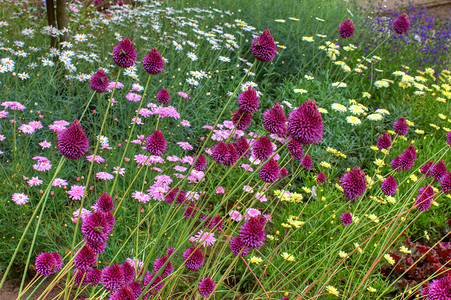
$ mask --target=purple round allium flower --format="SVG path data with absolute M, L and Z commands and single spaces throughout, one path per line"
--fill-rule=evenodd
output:
M 231 166 L 233 165 L 237 162 L 240 157 L 234 145 L 232 143 L 227 146 L 228 148 L 228 154 L 226 158 L 226 162 L 223 164 L 227 166 Z
M 289 297 L 285 296 L 280 299 L 282 300 L 290 300 Z
M 343 213 L 340 217 L 340 219 L 342 223 L 342 224 L 346 226 L 351 224 L 352 222 L 352 216 L 348 211 L 347 213 Z
M 113 48 L 113 59 L 115 64 L 120 67 L 127 68 L 132 66 L 135 64 L 137 57 L 137 52 L 134 48 L 133 43 L 127 38 L 126 38 Z
M 428 211 L 432 203 L 433 199 L 433 195 L 434 193 L 432 187 L 428 185 L 419 189 L 419 195 L 416 200 L 416 205 L 418 205 L 418 210 L 423 211 Z
M 199 290 L 201 295 L 205 297 L 209 297 L 211 295 L 215 288 L 215 284 L 213 280 L 207 277 L 202 279 L 201 280 L 199 283 Z
M 451 146 L 451 132 L 448 132 L 446 135 L 446 139 L 447 143 Z
M 448 277 L 441 277 L 443 278 L 433 280 L 428 289 L 427 294 L 429 300 L 450 300 L 451 298 L 451 276 L 446 276 Z
M 407 32 L 410 26 L 410 22 L 409 17 L 406 13 L 404 13 L 402 14 L 396 18 L 393 24 L 393 28 L 397 34 L 403 34 Z
M 196 246 L 192 246 L 184 251 L 182 256 L 185 265 L 188 270 L 195 271 L 199 270 L 202 266 L 204 262 L 203 261 L 203 255 L 202 251 L 198 248 L 196 250 Z
M 367 183 L 365 173 L 358 167 L 343 175 L 341 179 L 342 183 L 340 184 L 343 189 L 344 193 L 348 200 L 356 200 L 357 196 L 362 196 L 366 190 L 366 185 Z
M 449 194 L 451 191 L 451 172 L 449 173 L 448 173 L 441 177 L 440 183 L 442 190 L 445 194 Z
M 239 156 L 243 158 L 246 158 L 250 156 L 251 150 L 247 151 L 250 147 L 250 146 L 246 138 L 243 135 L 236 143 L 236 149 L 238 153 Z
M 297 109 L 292 111 L 289 116 L 288 121 L 288 132 L 292 138 L 303 144 L 318 144 L 322 139 L 323 135 L 324 123 L 322 117 L 314 100 L 308 100 Z
M 109 228 L 108 224 L 104 214 L 100 211 L 96 211 L 96 212 L 84 218 L 82 222 L 81 231 L 85 239 L 92 248 L 91 242 L 95 244 L 105 242 L 108 238 Z
M 184 214 L 185 218 L 189 219 L 190 218 L 195 216 L 197 212 L 197 208 L 195 206 L 194 202 L 190 202 L 188 206 L 185 207 Z
M 273 108 L 267 110 L 263 115 L 263 120 L 262 122 L 264 127 L 269 133 L 276 134 L 280 136 L 285 136 L 287 132 L 286 124 L 287 120 L 283 109 L 278 102 Z
M 141 286 L 138 282 L 134 281 L 127 285 L 132 289 L 134 297 L 136 298 L 139 298 L 143 290 L 142 286 Z
M 398 168 L 400 167 L 399 159 L 399 156 L 398 156 L 394 158 L 390 163 L 391 168 L 394 170 L 400 171 L 399 170 Z
M 250 113 L 256 112 L 259 107 L 259 99 L 255 90 L 250 87 L 245 91 L 243 92 L 238 96 L 238 104 L 241 110 Z
M 171 98 L 171 97 L 167 90 L 164 88 L 157 92 L 156 96 L 157 100 L 160 104 L 164 105 L 168 104 Z
M 165 62 L 156 48 L 152 48 L 148 55 L 144 57 L 143 62 L 143 66 L 144 68 L 149 74 L 156 75 L 162 72 L 164 68 Z
M 305 155 L 301 160 L 301 164 L 306 170 L 310 170 L 311 169 L 313 164 L 311 159 L 309 155 Z
M 202 154 L 201 153 L 198 157 L 194 166 L 194 169 L 198 171 L 204 171 L 207 165 L 208 164 L 206 159 L 204 155 Z
M 432 166 L 429 170 L 427 174 L 427 176 L 431 176 L 435 178 L 435 180 L 440 181 L 442 176 L 443 176 L 448 173 L 447 172 L 446 165 L 443 160 L 440 160 L 439 162 L 433 165 Z
M 280 174 L 280 170 L 278 165 L 276 161 L 272 158 L 259 170 L 259 174 L 260 178 L 263 182 L 270 183 L 275 182 L 278 178 Z
M 94 6 L 99 6 L 103 4 L 103 0 L 94 0 Z
M 277 48 L 275 44 L 274 40 L 271 35 L 269 29 L 265 29 L 261 35 L 255 38 L 252 42 L 251 50 L 254 57 L 258 60 L 264 62 L 268 62 L 273 60 L 277 52 Z
M 239 254 L 243 257 L 247 255 L 249 253 L 249 249 L 248 247 L 244 245 L 239 236 L 237 236 L 230 241 L 230 249 L 235 256 L 239 255 Z M 240 253 L 241 251 L 241 255 Z
M 113 214 L 112 214 L 111 211 L 104 213 L 107 225 L 106 231 L 108 234 L 112 231 L 115 226 L 115 219 Z
M 175 249 L 176 248 L 171 248 L 173 247 L 169 248 L 168 249 L 166 254 L 168 257 L 171 256 Z M 178 254 L 176 254 L 175 253 L 174 258 L 177 258 Z
M 162 282 L 162 278 L 160 275 L 156 276 L 156 273 L 152 273 L 145 276 L 143 282 L 144 288 L 147 292 L 146 297 L 149 297 L 145 299 L 150 299 L 151 295 L 157 294 L 163 287 L 164 286 L 164 282 Z
M 405 135 L 408 131 L 409 128 L 406 122 L 404 117 L 401 117 L 399 120 L 394 122 L 393 127 L 394 131 L 399 135 Z
M 86 282 L 90 284 L 92 286 L 97 286 L 101 281 L 101 279 L 102 271 L 98 269 L 91 269 L 93 270 L 89 270 L 86 274 Z
M 90 85 L 92 89 L 98 93 L 104 93 L 107 89 L 109 83 L 108 80 L 107 76 L 104 71 L 103 69 L 99 69 L 96 73 L 91 76 L 90 81 Z
M 153 269 L 156 274 L 163 266 L 168 260 L 168 257 L 166 256 L 162 256 L 164 257 L 157 258 L 154 263 Z M 173 266 L 171 261 L 169 261 L 166 265 L 162 273 L 160 274 L 162 278 L 165 278 L 171 274 L 173 270 Z
M 323 184 L 327 181 L 327 179 L 324 173 L 322 172 L 318 174 L 316 180 L 318 183 L 322 185 Z
M 347 19 L 347 20 L 340 24 L 338 29 L 340 36 L 344 39 L 345 39 L 352 36 L 354 33 L 354 31 L 355 27 L 353 22 L 352 19 Z
M 123 0 L 119 0 L 118 2 L 118 6 L 122 7 L 123 5 Z
M 288 174 L 288 171 L 286 167 L 284 167 L 280 170 L 280 174 L 279 175 L 281 179 L 285 178 Z
M 155 130 L 155 132 L 148 137 L 146 143 L 146 149 L 150 154 L 158 156 L 162 155 L 166 150 L 167 146 L 167 143 L 163 135 L 160 130 Z
M 115 290 L 124 284 L 124 279 L 125 281 L 124 275 L 122 269 L 119 265 L 115 264 L 108 266 L 102 270 L 101 281 L 104 286 L 104 288 L 111 291 Z
M 388 132 L 378 137 L 377 145 L 379 149 L 379 150 L 384 149 L 388 149 L 392 144 L 391 136 Z
M 287 147 L 289 150 L 291 156 L 296 159 L 301 160 L 303 157 L 304 153 L 303 144 L 294 139 L 292 139 L 287 145 Z
M 252 122 L 251 116 L 250 113 L 245 111 L 240 108 L 240 109 L 231 114 L 233 123 L 236 127 L 238 130 L 242 130 L 244 131 L 248 129 Z
M 271 141 L 269 137 L 265 136 L 263 136 L 256 141 L 252 148 L 253 156 L 262 161 L 266 161 L 274 152 L 273 146 Z
M 124 274 L 124 280 L 125 284 L 129 284 L 130 283 L 134 280 L 135 274 L 135 270 L 133 266 L 128 262 L 124 262 L 121 266 L 123 274 Z
M 89 147 L 89 141 L 78 120 L 75 120 L 69 127 L 58 132 L 58 148 L 61 154 L 66 157 L 73 160 L 78 159 L 85 155 Z
M 89 244 L 94 253 L 98 254 L 102 254 L 103 253 L 105 249 L 107 244 L 106 240 L 104 241 L 98 240 L 100 241 L 87 241 L 87 244 Z
M 396 193 L 398 187 L 397 184 L 396 179 L 392 176 L 390 176 L 390 177 L 384 180 L 381 186 L 381 189 L 384 194 L 388 196 L 393 195 Z
M 96 208 L 104 213 L 110 212 L 113 210 L 114 206 L 113 200 L 107 192 L 105 192 L 101 197 L 97 199 L 96 204 Z
M 390 164 L 392 168 L 398 171 L 409 170 L 414 166 L 417 155 L 415 147 L 411 144 L 409 147 L 405 149 L 402 153 L 393 160 Z
M 113 292 L 109 299 L 110 300 L 135 300 L 136 298 L 134 294 L 133 289 L 128 285 L 124 285 L 119 289 Z
M 62 267 L 62 259 L 60 255 L 56 252 L 52 253 L 46 252 L 42 252 L 36 257 L 35 268 L 38 273 L 42 276 L 48 276 L 54 273 L 59 271 Z
M 264 227 L 266 223 L 266 219 L 262 216 L 258 216 L 252 218 L 248 221 L 242 225 L 239 233 L 239 237 L 242 243 L 247 247 L 251 249 L 254 249 L 262 246 L 265 240 L 265 232 Z
M 433 163 L 433 161 L 430 161 L 428 162 L 421 167 L 420 172 L 422 174 L 426 175 L 428 172 Z
M 75 257 L 74 260 L 74 264 L 76 268 L 84 272 L 86 272 L 93 268 L 91 267 L 96 265 L 96 254 L 94 253 L 89 245 L 85 245 L 78 253 Z
M 87 273 L 84 271 L 78 269 L 74 269 L 73 273 L 72 274 L 73 279 L 74 277 L 74 281 L 73 281 L 75 286 L 85 285 L 88 284 L 86 277 L 87 277 Z
M 214 147 L 211 154 L 213 159 L 217 162 L 223 164 L 227 161 L 228 152 L 228 148 L 226 143 L 222 141 L 217 144 Z
M 181 189 L 178 187 L 177 187 L 173 189 L 165 196 L 165 200 L 168 204 L 172 204 L 176 199 L 176 204 L 181 204 L 185 201 L 186 197 L 186 196 L 185 192 L 183 188 Z M 176 198 L 177 196 L 177 200 Z

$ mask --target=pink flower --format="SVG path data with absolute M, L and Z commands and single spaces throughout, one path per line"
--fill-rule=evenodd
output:
M 51 142 L 48 142 L 45 140 L 43 141 L 39 143 L 38 144 L 42 147 L 42 151 L 43 150 L 47 148 L 50 148 L 52 146 Z
M 242 220 L 242 216 L 237 210 L 233 210 L 229 212 L 229 217 L 230 215 L 231 219 L 237 222 L 238 222 Z
M 33 165 L 33 168 L 38 171 L 44 172 L 50 170 L 52 166 L 50 163 L 51 162 L 38 162 L 38 163 Z
M 186 120 L 183 120 L 179 123 L 184 127 L 190 127 L 191 126 L 190 122 Z
M 175 166 L 174 169 L 175 170 L 179 172 L 184 172 L 188 169 L 186 167 L 180 166 Z
M 138 94 L 133 93 L 129 93 L 126 95 L 126 99 L 128 99 L 130 101 L 135 102 L 139 102 L 141 100 L 142 96 Z
M 0 119 L 4 118 L 10 113 L 5 110 L 1 111 L 0 112 Z
M 80 214 L 80 209 L 78 209 L 72 213 L 74 217 L 75 218 L 71 218 L 71 219 L 75 224 L 80 216 L 82 220 L 88 216 L 92 214 L 93 213 L 89 210 L 84 208 L 82 208 Z
M 38 176 L 34 177 L 33 177 L 26 182 L 28 183 L 30 187 L 42 185 L 41 184 L 44 182 L 38 178 Z
M 98 155 L 96 155 L 94 160 L 95 160 L 95 162 L 100 164 L 101 163 L 105 161 L 105 159 L 104 159 Z M 94 155 L 88 155 L 90 156 L 86 156 L 86 159 L 90 162 L 92 162 L 93 160 Z
M 184 150 L 193 150 L 193 147 L 187 142 L 177 142 L 177 146 L 178 145 Z
M 216 241 L 215 236 L 214 238 L 214 233 L 210 233 L 206 231 L 200 230 L 196 235 L 195 235 L 193 240 L 197 242 L 202 243 L 203 246 L 206 247 L 213 245 Z
M 97 178 L 104 180 L 110 180 L 114 179 L 114 176 L 106 172 L 98 172 L 96 175 Z
M 119 166 L 115 166 L 117 167 L 114 167 L 114 171 L 113 172 L 114 174 L 118 174 L 122 176 L 125 176 L 125 172 L 126 174 L 125 168 L 119 168 Z
M 267 202 L 267 198 L 263 195 L 259 193 L 256 193 L 255 196 L 260 202 Z
M 56 179 L 52 182 L 52 186 L 56 186 L 60 187 L 64 186 L 64 187 L 68 185 L 67 181 L 63 179 L 59 178 L 54 178 Z
M 26 109 L 26 107 L 20 103 L 16 101 L 5 101 L 4 103 L 3 101 L 1 105 L 5 107 L 6 108 L 10 108 L 12 110 L 22 110 Z
M 67 193 L 69 194 L 69 198 L 73 200 L 81 200 L 85 191 L 85 186 L 73 185 L 69 191 Z
M 35 128 L 27 124 L 22 124 L 18 129 L 22 131 L 25 134 L 33 134 L 35 132 Z
M 139 191 L 136 191 L 132 193 L 132 198 L 136 199 L 139 202 L 147 203 L 152 198 L 149 195 Z
M 23 193 L 14 193 L 12 196 L 12 201 L 13 201 L 18 205 L 26 204 L 28 202 L 29 198 L 29 196 Z
M 224 188 L 220 187 L 219 186 L 216 190 L 216 193 L 219 194 L 221 193 L 222 194 L 226 193 L 225 192 Z
M 178 94 L 179 95 L 188 100 L 191 98 L 188 96 L 189 95 L 183 92 L 179 91 Z
M 42 123 L 39 121 L 32 121 L 27 124 L 31 126 L 35 129 L 38 130 L 38 129 L 42 129 L 43 127 Z
M 249 221 L 251 218 L 256 217 L 262 213 L 257 209 L 251 208 L 247 208 L 249 209 L 246 209 L 244 217 L 245 217 L 245 221 Z

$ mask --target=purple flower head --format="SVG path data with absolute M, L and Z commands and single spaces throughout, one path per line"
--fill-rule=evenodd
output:
M 115 64 L 120 67 L 127 68 L 132 66 L 135 64 L 137 57 L 137 52 L 134 48 L 133 43 L 127 38 L 126 38 L 113 48 L 113 59 Z
M 106 242 L 110 229 L 106 219 L 105 214 L 100 211 L 95 211 L 97 212 L 91 214 L 83 219 L 82 222 L 81 231 L 85 239 L 91 247 L 93 251 L 97 253 L 95 250 L 95 244 L 100 244 Z
M 428 185 L 419 189 L 419 195 L 416 200 L 416 205 L 418 205 L 418 210 L 423 211 L 428 211 L 432 203 L 433 199 L 433 195 L 434 193 L 432 187 Z
M 219 142 L 213 149 L 212 154 L 213 159 L 217 162 L 223 164 L 227 166 L 231 166 L 239 159 L 239 155 L 235 147 L 231 144 L 228 145 L 223 142 Z
M 168 260 L 168 257 L 166 256 L 162 256 L 164 257 L 157 258 L 154 263 L 153 269 L 156 274 L 163 266 Z M 162 278 L 165 278 L 171 274 L 173 270 L 173 266 L 171 261 L 169 261 L 166 265 L 162 273 L 160 274 Z
M 258 60 L 264 62 L 268 62 L 274 59 L 277 52 L 277 48 L 275 44 L 274 40 L 271 35 L 269 29 L 265 29 L 261 35 L 255 38 L 252 42 L 251 50 L 254 57 Z
M 445 194 L 449 194 L 451 191 L 451 172 L 449 173 L 448 173 L 441 177 L 440 183 L 442 190 Z
M 133 289 L 128 285 L 124 285 L 119 289 L 113 292 L 109 299 L 110 300 L 135 300 L 136 298 L 134 294 Z
M 252 151 L 254 156 L 258 159 L 262 161 L 266 161 L 274 152 L 273 146 L 271 141 L 269 137 L 265 136 L 263 136 L 257 140 L 253 146 L 253 147 Z
M 420 172 L 422 174 L 426 175 L 428 172 L 433 163 L 433 161 L 430 161 L 428 162 L 421 167 Z
M 94 265 L 95 267 L 96 261 L 96 254 L 94 253 L 89 245 L 85 245 L 79 252 L 74 259 L 74 264 L 76 268 L 84 272 L 90 271 Z
M 168 204 L 172 204 L 176 199 L 176 204 L 181 204 L 185 201 L 186 197 L 186 196 L 185 192 L 183 188 L 181 189 L 178 187 L 177 187 L 173 189 L 165 196 L 165 200 Z M 177 196 L 177 200 L 176 198 Z
M 89 147 L 89 141 L 78 120 L 75 120 L 69 127 L 58 132 L 58 148 L 61 154 L 66 157 L 73 160 L 83 157 L 86 153 Z
M 439 162 L 433 165 L 432 166 L 429 170 L 427 174 L 427 176 L 431 176 L 435 178 L 435 180 L 440 181 L 442 176 L 446 175 L 447 173 L 446 165 L 443 160 L 440 160 Z
M 236 149 L 238 153 L 239 156 L 245 158 L 249 157 L 251 150 L 247 151 L 250 147 L 250 146 L 246 138 L 243 135 L 236 143 Z M 244 153 L 244 157 L 243 155 Z
M 192 246 L 184 251 L 182 256 L 185 265 L 188 270 L 195 271 L 199 270 L 202 266 L 204 262 L 203 261 L 203 255 L 202 251 L 198 248 L 196 250 L 196 246 Z
M 415 147 L 411 145 L 407 148 L 398 156 L 390 163 L 392 168 L 397 170 L 398 171 L 410 170 L 413 166 L 414 166 L 417 155 Z
M 323 184 L 327 181 L 327 179 L 324 173 L 322 172 L 318 174 L 316 180 L 318 183 L 322 185 Z
M 133 266 L 128 262 L 125 262 L 120 266 L 124 275 L 124 280 L 125 284 L 129 284 L 129 283 L 133 282 L 135 275 L 135 270 Z
M 285 136 L 287 132 L 286 124 L 287 120 L 283 109 L 279 102 L 272 108 L 267 110 L 263 115 L 263 122 L 262 122 L 264 127 L 269 133 L 276 134 L 280 136 Z
M 155 130 L 155 132 L 148 137 L 146 143 L 146 149 L 150 154 L 158 156 L 162 155 L 166 150 L 167 146 L 167 143 L 163 135 L 160 130 Z
M 94 0 L 94 6 L 99 6 L 103 4 L 103 0 Z
M 291 156 L 296 159 L 301 160 L 303 157 L 304 153 L 303 144 L 294 139 L 292 139 L 287 145 L 287 147 L 289 150 Z
M 451 132 L 448 132 L 446 135 L 446 139 L 447 143 L 451 146 Z
M 144 277 L 144 281 L 143 282 L 145 289 L 148 293 L 146 295 L 146 299 L 150 299 L 151 295 L 157 294 L 163 287 L 164 286 L 164 282 L 162 282 L 162 279 L 160 275 L 156 276 L 155 272 L 154 274 L 149 274 Z
M 87 273 L 83 271 L 78 269 L 74 269 L 73 273 L 72 274 L 73 279 L 74 277 L 74 281 L 73 281 L 75 286 L 85 285 L 88 284 L 86 277 L 87 277 Z
M 249 249 L 248 247 L 244 245 L 239 236 L 237 236 L 230 241 L 230 249 L 235 256 L 239 255 L 239 254 L 243 257 L 247 255 L 249 251 Z M 241 251 L 241 255 L 240 253 Z
M 426 299 L 435 300 L 450 300 L 451 298 L 451 276 L 446 276 L 448 277 L 441 277 L 443 278 L 433 280 L 428 289 L 427 296 L 429 297 Z
M 142 286 L 138 282 L 134 281 L 127 285 L 132 289 L 132 290 L 135 298 L 138 299 L 141 294 L 143 290 Z
M 104 71 L 103 69 L 99 69 L 95 74 L 91 76 L 90 81 L 90 85 L 92 89 L 98 93 L 102 93 L 106 92 L 109 83 L 108 80 L 107 76 Z
M 113 210 L 114 206 L 112 199 L 108 193 L 106 191 L 101 197 L 97 199 L 96 204 L 97 209 L 98 209 L 104 213 L 110 212 Z
M 396 18 L 393 24 L 393 28 L 397 34 L 403 34 L 407 32 L 410 26 L 410 22 L 409 17 L 406 13 L 404 13 L 402 14 Z
M 205 227 L 211 229 L 215 228 L 216 227 L 218 229 L 223 227 L 223 223 L 221 218 L 222 217 L 218 216 L 212 218 L 207 215 L 203 215 L 205 216 L 202 216 L 201 220 L 205 222 L 202 223 L 203 227 Z
M 176 248 L 171 248 L 173 247 L 169 248 L 168 249 L 166 254 L 168 257 L 171 256 L 175 249 Z M 177 258 L 178 254 L 176 253 L 174 256 L 174 258 Z
M 275 182 L 278 178 L 280 174 L 280 170 L 278 165 L 276 161 L 272 158 L 259 170 L 259 174 L 260 178 L 263 182 L 270 183 Z
M 239 130 L 243 130 L 243 131 L 247 130 L 252 122 L 251 116 L 250 113 L 245 111 L 240 108 L 240 109 L 231 114 L 233 123 L 236 127 Z
M 352 216 L 348 211 L 347 213 L 343 213 L 340 217 L 340 219 L 342 223 L 342 224 L 346 226 L 351 224 L 352 222 Z
M 288 121 L 288 132 L 292 137 L 294 139 L 303 144 L 318 144 L 322 139 L 323 135 L 324 123 L 322 117 L 314 100 L 308 100 L 297 109 L 292 111 L 289 116 Z
M 97 286 L 101 281 L 101 279 L 102 271 L 98 269 L 92 269 L 86 273 L 86 282 L 90 284 L 92 286 Z
M 379 150 L 384 149 L 388 149 L 392 144 L 391 136 L 388 132 L 378 137 L 377 145 L 379 149 Z
M 288 174 L 288 171 L 286 167 L 284 167 L 280 170 L 280 174 L 279 175 L 281 179 L 285 178 Z
M 404 117 L 401 117 L 399 120 L 394 122 L 393 127 L 394 131 L 399 135 L 405 135 L 408 131 L 409 128 L 406 122 Z
M 106 241 L 107 237 L 106 238 L 104 241 L 98 240 L 100 241 L 87 241 L 87 242 L 90 246 L 94 253 L 98 254 L 102 254 L 104 251 L 106 247 L 107 243 Z
M 301 162 L 300 162 L 303 167 L 307 170 L 311 170 L 313 164 L 311 159 L 309 155 L 305 155 L 301 160 Z
M 154 75 L 156 75 L 162 72 L 164 68 L 165 62 L 156 48 L 151 49 L 151 50 L 148 55 L 144 57 L 143 62 L 143 66 L 147 73 Z
M 344 39 L 345 39 L 352 36 L 354 33 L 354 31 L 355 27 L 353 22 L 352 19 L 347 19 L 346 21 L 340 24 L 338 29 L 340 36 Z
M 190 219 L 188 218 L 194 217 L 197 212 L 197 208 L 195 206 L 194 202 L 190 202 L 188 206 L 185 206 L 184 214 L 185 218 Z
M 250 87 L 245 91 L 243 92 L 238 96 L 238 104 L 241 110 L 250 113 L 256 112 L 259 107 L 259 99 L 255 90 Z
M 108 266 L 102 270 L 101 281 L 101 282 L 104 286 L 105 289 L 112 291 L 117 289 L 122 285 L 124 284 L 125 280 L 124 275 L 122 269 L 119 265 L 114 264 L 109 266 Z
M 367 182 L 366 180 L 365 173 L 358 167 L 343 175 L 341 179 L 342 183 L 340 184 L 343 189 L 344 193 L 348 200 L 356 201 L 357 196 L 362 196 L 366 190 L 366 186 Z
M 63 265 L 61 256 L 56 252 L 52 253 L 46 252 L 41 252 L 36 258 L 35 267 L 37 272 L 42 276 L 48 276 L 54 273 L 59 271 L 62 267 L 62 265 Z
M 398 187 L 395 178 L 392 176 L 388 177 L 390 178 L 385 179 L 381 186 L 381 189 L 384 194 L 388 196 L 393 195 L 396 193 Z
M 164 88 L 157 92 L 156 96 L 157 100 L 160 104 L 164 105 L 168 104 L 171 98 L 171 97 L 167 90 Z
M 211 295 L 215 288 L 215 284 L 213 280 L 207 277 L 202 279 L 201 280 L 199 283 L 199 290 L 201 295 L 205 297 L 209 297 Z
M 257 248 L 263 245 L 265 238 L 265 232 L 264 227 L 266 223 L 266 219 L 262 216 L 258 216 L 252 218 L 248 221 L 242 225 L 239 233 L 239 237 L 242 243 L 247 247 L 253 249 Z
M 196 162 L 194 166 L 194 169 L 198 171 L 204 171 L 207 165 L 208 164 L 206 159 L 204 155 L 202 154 L 201 153 L 198 157 Z

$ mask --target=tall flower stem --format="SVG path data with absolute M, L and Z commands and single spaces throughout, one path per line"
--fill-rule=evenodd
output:
M 86 105 L 86 106 L 79 120 L 80 123 L 83 118 L 93 98 L 96 93 L 95 91 L 94 91 L 91 96 L 87 104 Z

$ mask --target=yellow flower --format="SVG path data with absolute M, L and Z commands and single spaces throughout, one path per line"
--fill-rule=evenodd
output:
M 281 201 L 289 201 L 291 196 L 289 195 L 291 194 L 285 191 L 280 195 Z
M 357 253 L 358 251 L 361 255 L 363 252 L 363 250 L 361 249 L 359 244 L 358 243 L 354 243 L 354 247 L 357 249 Z
M 326 109 L 319 107 L 318 110 L 321 114 L 328 114 L 328 111 Z
M 400 249 L 401 252 L 405 254 L 411 254 L 412 251 L 406 247 L 405 246 L 401 246 Z
M 447 119 L 447 116 L 443 114 L 439 113 L 438 116 L 442 119 L 444 120 Z
M 338 254 L 340 258 L 343 258 L 347 257 L 348 254 L 346 252 L 342 251 L 341 250 Z
M 383 160 L 381 159 L 376 159 L 374 162 L 374 164 L 380 167 L 384 165 L 385 164 Z
M 350 112 L 357 115 L 360 115 L 364 113 L 364 108 L 363 110 L 362 106 L 358 105 L 351 105 L 349 108 Z
M 281 226 L 287 228 L 291 228 L 292 226 L 290 224 L 282 223 Z
M 425 133 L 423 130 L 416 129 L 415 131 L 416 133 L 421 135 Z
M 338 103 L 333 103 L 331 106 L 333 110 L 341 112 L 346 112 L 347 110 L 346 106 L 343 105 Z
M 343 192 L 343 188 L 337 183 L 336 182 L 335 187 L 338 191 Z
M 335 149 L 330 147 L 327 147 L 326 151 L 332 154 L 335 154 L 339 151 Z
M 330 294 L 334 295 L 338 297 L 339 295 L 339 291 L 334 287 L 330 285 L 329 284 L 326 288 L 326 289 L 329 293 Z
M 295 93 L 304 94 L 308 92 L 307 90 L 303 89 L 294 89 L 294 91 Z
M 383 80 L 379 80 L 375 82 L 374 85 L 378 88 L 385 87 L 385 88 L 389 87 L 389 83 L 387 81 Z
M 337 152 L 337 157 L 340 157 L 345 159 L 348 157 L 346 155 L 340 152 L 338 154 Z
M 313 42 L 314 40 L 312 36 L 305 36 L 301 38 L 303 39 L 301 40 L 308 42 Z
M 369 291 L 367 292 L 374 293 L 377 291 L 376 289 L 372 287 L 368 287 L 367 289 Z
M 282 190 L 275 190 L 274 193 L 275 197 L 276 196 L 280 195 L 281 191 Z
M 252 263 L 258 264 L 262 262 L 263 260 L 259 257 L 254 256 L 250 258 L 249 262 Z
M 343 82 L 335 82 L 331 84 L 333 85 L 331 86 L 338 87 L 347 87 L 347 84 Z
M 368 219 L 369 219 L 374 222 L 377 223 L 379 223 L 379 221 L 378 217 L 374 214 L 370 214 L 369 216 L 368 214 Z
M 385 254 L 384 257 L 387 261 L 389 264 L 393 265 L 395 264 L 395 260 L 389 255 L 391 254 Z
M 304 75 L 304 78 L 307 80 L 312 80 L 315 78 L 312 76 L 308 75 Z
M 383 116 L 381 114 L 377 113 L 372 113 L 374 114 L 370 114 L 367 116 L 367 120 L 368 119 L 372 121 L 379 121 L 383 119 Z
M 416 175 L 415 174 L 411 174 L 409 178 L 414 182 L 416 182 L 418 179 Z
M 427 240 L 430 240 L 430 237 L 427 231 L 424 231 L 424 235 Z
M 386 201 L 392 204 L 395 204 L 396 203 L 396 199 L 395 198 L 391 196 L 387 196 L 386 200 L 388 200 Z
M 294 261 L 295 259 L 295 257 L 293 255 L 289 254 L 286 252 L 285 252 L 281 254 L 282 258 L 283 258 L 288 261 Z
M 382 149 L 381 152 L 381 153 L 386 154 L 390 153 L 388 152 L 390 151 L 386 149 Z
M 275 239 L 274 236 L 268 234 L 267 236 L 266 234 L 266 238 L 269 240 L 273 241 Z
M 295 21 L 299 21 L 299 19 L 294 17 L 289 17 L 289 19 Z
M 325 20 L 317 17 L 315 17 L 316 20 L 321 22 L 325 22 Z
M 294 202 L 301 202 L 303 200 L 303 196 L 302 194 L 293 192 L 292 194 L 291 192 L 291 198 L 290 200 Z
M 325 168 L 331 168 L 331 165 L 328 163 L 323 161 L 320 163 L 320 167 L 321 166 Z
M 286 21 L 283 19 L 276 19 L 275 22 L 281 23 L 285 23 Z
M 312 191 L 310 188 L 306 187 L 302 187 L 302 190 L 306 193 L 311 193 Z

